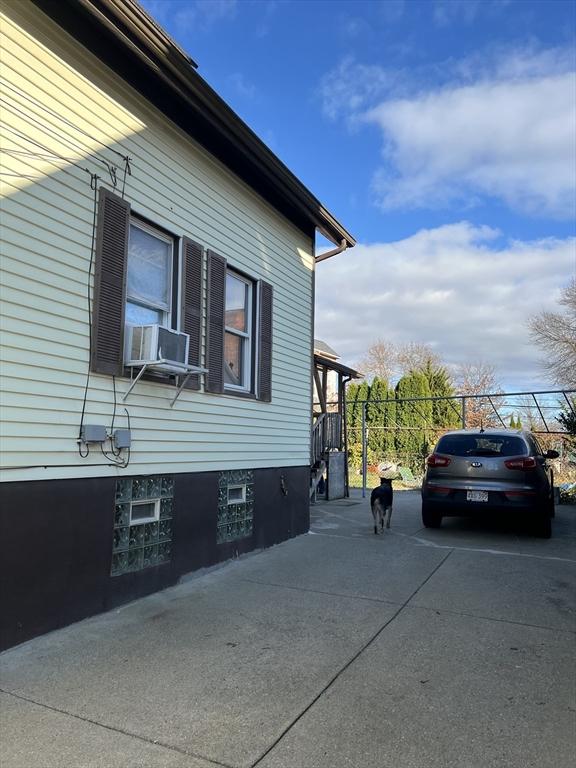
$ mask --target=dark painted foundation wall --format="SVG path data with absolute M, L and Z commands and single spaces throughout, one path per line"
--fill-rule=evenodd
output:
M 171 562 L 111 578 L 116 478 L 17 482 L 0 484 L 0 649 L 5 649 L 34 637 L 174 584 L 182 575 L 256 549 L 268 547 L 309 530 L 309 466 L 254 470 L 254 520 L 252 537 L 216 544 L 219 472 L 174 475 L 174 512 Z M 282 493 L 282 477 L 286 493 Z

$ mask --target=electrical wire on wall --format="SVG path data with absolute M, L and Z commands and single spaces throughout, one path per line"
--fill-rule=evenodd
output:
M 44 134 L 70 150 L 83 156 L 88 155 L 105 166 L 109 173 L 114 189 L 117 185 L 117 163 L 109 161 L 102 153 L 93 150 L 94 145 L 102 145 L 102 143 L 86 131 L 73 123 L 62 115 L 51 109 L 1 77 L 0 82 L 4 90 L 13 91 L 10 99 L 0 97 L 0 104 L 5 112 L 13 114 L 21 121 L 37 129 L 39 119 L 43 120 L 42 126 Z M 31 138 L 8 126 L 3 127 L 22 140 L 37 146 L 67 162 L 74 163 L 70 158 L 65 158 Z M 70 130 L 65 129 L 71 129 L 80 135 L 82 139 L 87 138 L 92 146 L 88 146 L 70 134 Z M 113 153 L 126 161 L 126 156 L 117 150 L 107 146 L 105 151 Z
M 91 187 L 94 193 L 93 198 L 93 209 L 91 242 L 89 266 L 87 285 L 87 302 L 89 333 L 89 346 L 88 365 L 84 390 L 82 407 L 78 437 L 78 452 L 81 458 L 87 458 L 90 450 L 88 445 L 86 445 L 86 452 L 82 451 L 82 435 L 90 378 L 93 341 L 92 320 L 91 286 L 93 265 L 95 253 L 95 245 L 97 220 L 97 205 L 98 183 L 99 177 L 95 174 L 91 174 Z
M 115 191 L 119 185 L 119 173 L 122 173 L 121 196 L 125 196 L 127 177 L 132 175 L 131 158 L 126 154 L 104 144 L 84 129 L 7 81 L 0 77 L 5 97 L 0 97 L 0 107 L 7 113 L 13 114 L 19 123 L 19 128 L 3 124 L 6 141 L 13 146 L 3 146 L 3 154 L 19 161 L 15 168 L 3 167 L 0 176 L 38 181 L 48 178 L 45 163 L 53 164 L 58 172 L 77 180 L 78 176 L 72 171 L 76 168 L 89 176 L 92 195 L 92 226 L 89 265 L 86 292 L 89 333 L 88 354 L 89 358 L 84 387 L 77 443 L 79 456 L 84 459 L 90 455 L 90 443 L 85 441 L 85 420 L 91 377 L 90 363 L 93 349 L 92 304 L 92 284 L 95 261 L 99 186 L 104 182 L 102 176 L 90 169 L 90 165 L 102 166 L 108 174 L 110 185 Z M 100 442 L 100 450 L 108 463 L 123 468 L 127 467 L 130 461 L 130 448 L 118 448 L 114 435 L 117 406 L 116 382 L 113 376 L 113 391 L 114 401 L 111 426 L 107 438 L 110 442 L 110 449 L 106 450 Z M 24 132 L 27 125 L 36 130 L 42 125 L 43 139 L 39 141 Z M 130 432 L 130 413 L 124 408 L 128 426 Z M 61 182 L 69 189 L 74 189 L 64 178 Z M 112 153 L 118 160 L 106 157 Z M 42 161 L 41 167 L 33 161 Z M 92 466 L 104 466 L 100 462 Z
M 124 168 L 123 177 L 122 190 L 121 195 L 124 200 L 126 180 L 127 175 L 131 176 L 132 174 L 130 163 L 130 159 L 127 155 L 124 159 Z
M 92 135 L 79 126 L 74 124 L 60 113 L 50 108 L 31 96 L 21 89 L 18 88 L 4 78 L 0 77 L 0 83 L 3 88 L 10 90 L 16 95 L 30 104 L 39 110 L 44 112 L 57 121 L 87 138 L 94 144 L 99 143 Z M 109 151 L 123 158 L 125 156 L 120 152 L 106 145 L 106 151 Z M 69 136 L 70 141 L 76 141 Z M 82 152 L 85 153 L 85 148 L 82 148 Z
M 92 276 L 95 254 L 97 222 L 98 192 L 98 184 L 100 177 L 94 173 L 91 177 L 91 187 L 94 191 L 93 200 L 92 230 L 87 287 L 87 305 L 89 329 L 89 357 L 83 396 L 82 408 L 77 442 L 78 446 L 78 452 L 81 458 L 88 458 L 90 451 L 89 445 L 83 442 L 82 437 L 86 407 L 91 375 L 91 364 L 93 344 L 92 313 L 92 299 L 91 294 Z M 101 453 L 110 463 L 125 469 L 128 465 L 130 460 L 130 451 L 128 447 L 126 458 L 122 459 L 121 450 L 114 447 L 114 428 L 117 406 L 116 377 L 113 375 L 113 411 L 109 437 L 111 444 L 111 451 L 106 451 L 100 443 Z M 124 408 L 128 422 L 128 428 L 130 431 L 130 416 L 128 410 Z M 81 449 L 85 444 L 85 450 Z M 128 157 L 126 163 L 128 167 Z
M 126 468 L 130 461 L 130 448 L 127 448 L 126 458 L 122 457 L 122 449 L 115 448 L 114 439 L 114 432 L 117 404 L 116 377 L 112 375 L 113 389 L 113 410 L 112 419 L 109 432 L 111 445 L 110 451 L 105 451 L 101 444 L 100 447 L 102 455 L 110 462 L 122 468 Z M 124 410 L 127 419 L 128 431 L 131 432 L 131 424 L 130 415 L 128 409 L 124 406 Z
M 113 433 L 111 433 L 111 451 L 106 451 L 100 443 L 100 449 L 102 454 L 110 463 L 122 468 L 127 468 L 130 462 L 131 450 L 128 446 L 125 458 L 122 457 L 122 449 L 115 449 L 114 444 Z M 130 415 L 128 410 L 125 406 L 124 410 L 126 415 L 128 427 L 128 431 L 131 432 L 131 424 Z
M 32 159 L 39 159 L 47 161 L 53 161 L 57 159 L 86 173 L 92 177 L 93 173 L 90 169 L 82 166 L 72 159 L 61 154 L 51 150 L 35 140 L 30 139 L 17 131 L 7 127 L 6 130 L 21 139 L 29 142 L 37 148 L 42 150 L 42 152 L 34 152 L 27 150 L 16 150 L 8 148 L 3 148 L 3 153 L 8 156 L 19 157 L 26 157 Z M 117 167 L 105 160 L 100 160 L 108 172 L 113 189 L 115 190 L 118 184 Z M 123 156 L 124 168 L 124 173 L 123 194 L 124 190 L 126 177 L 126 169 L 131 176 L 130 159 L 128 156 Z M 15 174 L 3 171 L 1 175 L 10 176 L 28 177 L 28 174 Z M 70 173 L 65 167 L 59 166 L 59 172 Z M 46 176 L 42 175 L 33 177 L 29 176 L 35 180 L 40 180 Z

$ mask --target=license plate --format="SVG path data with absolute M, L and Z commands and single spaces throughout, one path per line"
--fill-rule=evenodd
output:
M 488 491 L 467 491 L 467 501 L 482 502 L 488 502 Z

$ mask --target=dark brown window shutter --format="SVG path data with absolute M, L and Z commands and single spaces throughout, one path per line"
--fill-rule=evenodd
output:
M 130 214 L 130 203 L 102 187 L 99 193 L 98 218 L 96 240 L 94 288 L 93 298 L 91 356 L 90 364 L 92 371 L 105 374 L 118 375 L 123 372 L 123 354 L 126 272 Z
M 224 389 L 223 373 L 224 357 L 225 299 L 226 275 L 226 260 L 212 251 L 208 251 L 208 284 L 207 288 L 208 296 L 207 325 L 207 367 L 210 371 L 206 375 L 206 391 L 216 393 L 222 393 Z
M 273 286 L 266 282 L 260 282 L 259 287 L 259 329 L 258 340 L 259 344 L 258 365 L 258 399 L 267 402 L 271 402 L 272 390 L 272 341 L 273 319 Z
M 183 268 L 182 283 L 182 330 L 190 336 L 188 361 L 189 365 L 199 366 L 201 354 L 202 285 L 202 246 L 185 237 L 182 244 L 182 264 Z M 191 375 L 185 387 L 196 390 L 200 388 L 200 375 Z

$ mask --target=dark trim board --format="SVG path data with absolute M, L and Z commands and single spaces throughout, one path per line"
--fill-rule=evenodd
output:
M 155 25 L 150 25 L 150 18 L 138 5 L 117 0 L 32 0 L 38 8 L 75 39 L 127 82 L 148 101 L 211 153 L 301 230 L 313 237 L 316 227 L 330 240 L 338 245 L 344 239 L 350 248 L 355 245 L 355 239 L 212 89 L 198 73 L 187 55 Z
M 226 560 L 255 549 L 264 548 L 309 531 L 309 466 L 254 470 L 254 510 L 253 533 L 248 537 L 220 544 L 216 543 L 219 472 L 174 474 L 174 505 L 172 555 L 169 563 L 114 577 L 110 575 L 113 543 L 116 478 L 16 482 L 0 484 L 0 651 L 37 636 L 175 584 L 182 575 Z

